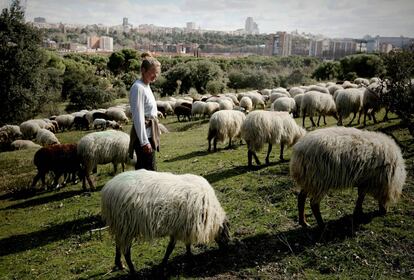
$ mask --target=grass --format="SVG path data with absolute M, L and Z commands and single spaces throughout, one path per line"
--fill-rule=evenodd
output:
M 172 131 L 162 136 L 161 152 L 157 156 L 159 171 L 168 171 L 176 173 L 191 173 L 203 176 L 212 184 L 230 220 L 233 240 L 226 252 L 220 252 L 215 244 L 195 247 L 193 264 L 184 257 L 185 247 L 179 242 L 170 259 L 168 272 L 170 277 L 187 279 L 196 278 L 231 279 L 245 278 L 300 279 L 414 279 L 414 206 L 413 165 L 414 148 L 413 141 L 408 132 L 400 128 L 398 119 L 373 125 L 370 121 L 367 129 L 384 131 L 394 136 L 402 146 L 409 176 L 401 199 L 385 217 L 373 217 L 378 204 L 368 196 L 363 206 L 369 222 L 356 227 L 352 222 L 351 216 L 357 194 L 355 189 L 330 194 L 321 202 L 321 212 L 329 227 L 322 233 L 315 227 L 305 231 L 297 224 L 296 192 L 289 176 L 288 162 L 278 163 L 279 147 L 274 147 L 270 166 L 265 166 L 253 171 L 247 169 L 247 150 L 245 145 L 237 146 L 233 149 L 224 149 L 225 144 L 218 144 L 219 152 L 207 153 L 207 136 L 208 122 L 204 120 L 177 123 L 176 118 L 170 117 L 162 122 Z M 99 166 L 96 180 L 98 192 L 82 193 L 80 184 L 68 186 L 58 191 L 41 191 L 38 186 L 35 192 L 29 187 L 36 171 L 32 161 L 35 150 L 0 153 L 0 279 L 128 279 L 128 271 L 111 272 L 114 259 L 114 243 L 107 231 L 95 232 L 90 231 L 103 226 L 99 216 L 100 208 L 100 190 L 111 177 L 112 165 Z M 157 268 L 162 259 L 168 240 L 159 239 L 149 243 L 134 243 L 132 251 L 132 259 L 140 278 L 153 279 L 159 276 Z M 88 132 L 71 131 L 56 135 L 62 143 L 75 142 Z M 308 220 L 312 225 L 316 225 L 307 203 Z M 290 159 L 291 149 L 286 149 L 285 158 Z M 265 155 L 265 150 L 258 155 L 263 163 Z M 335 119 L 328 118 L 328 125 L 334 125 Z

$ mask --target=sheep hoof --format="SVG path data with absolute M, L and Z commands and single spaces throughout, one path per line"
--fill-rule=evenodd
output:
M 304 228 L 309 228 L 311 225 L 305 221 L 300 221 L 299 224 Z

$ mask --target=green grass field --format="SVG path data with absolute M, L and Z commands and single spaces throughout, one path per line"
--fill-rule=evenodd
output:
M 179 173 L 191 173 L 203 176 L 212 184 L 222 205 L 227 212 L 231 225 L 232 242 L 226 252 L 221 252 L 215 244 L 194 247 L 194 260 L 190 263 L 185 256 L 185 245 L 178 243 L 168 265 L 168 276 L 172 278 L 251 279 L 414 279 L 414 192 L 413 173 L 414 143 L 407 131 L 400 128 L 398 119 L 374 125 L 370 122 L 366 129 L 385 131 L 392 134 L 403 147 L 408 176 L 401 200 L 393 206 L 385 217 L 372 217 L 378 205 L 371 197 L 367 197 L 363 207 L 370 222 L 357 226 L 352 223 L 352 213 L 357 194 L 356 189 L 330 194 L 321 202 L 321 211 L 328 228 L 322 233 L 318 231 L 308 203 L 306 207 L 309 222 L 314 226 L 310 229 L 303 229 L 297 224 L 296 191 L 289 175 L 289 162 L 278 163 L 279 147 L 274 148 L 270 165 L 251 171 L 247 169 L 247 149 L 245 144 L 230 150 L 224 149 L 226 144 L 219 144 L 220 150 L 215 153 L 206 153 L 208 120 L 178 123 L 174 116 L 162 121 L 170 130 L 169 134 L 162 135 L 161 151 L 158 155 L 158 170 Z M 128 279 L 128 270 L 111 272 L 114 260 L 114 243 L 107 231 L 90 231 L 104 226 L 100 220 L 100 190 L 111 177 L 112 165 L 98 166 L 97 191 L 84 193 L 80 184 L 67 186 L 58 191 L 40 191 L 40 182 L 35 193 L 29 186 L 36 172 L 32 161 L 35 150 L 26 150 L 0 153 L 0 279 Z M 168 242 L 167 238 L 147 243 L 134 243 L 131 256 L 140 279 L 154 279 L 160 276 L 158 266 L 161 261 Z M 88 132 L 71 131 L 56 135 L 62 143 L 75 142 Z M 290 159 L 291 149 L 286 149 L 285 158 Z M 265 150 L 258 155 L 264 163 Z M 329 125 L 334 125 L 335 119 L 329 118 Z

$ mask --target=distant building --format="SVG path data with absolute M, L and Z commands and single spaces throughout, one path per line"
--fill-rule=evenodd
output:
M 101 36 L 99 42 L 99 48 L 104 51 L 113 51 L 113 38 L 111 37 L 105 36 Z
M 267 49 L 266 54 L 272 56 L 274 55 L 279 56 L 287 56 L 291 55 L 292 45 L 292 39 L 291 35 L 286 32 L 278 32 L 275 34 L 270 34 L 269 36 L 269 40 L 266 49 Z
M 97 36 L 90 36 L 92 37 L 87 37 L 87 48 L 90 49 L 98 49 L 100 46 L 100 38 Z
M 245 30 L 246 34 L 259 34 L 259 29 L 257 23 L 255 22 L 254 21 L 252 17 L 247 17 L 246 21 L 245 22 Z
M 186 28 L 188 31 L 195 30 L 196 28 L 196 23 L 194 22 L 187 22 L 186 24 Z
M 125 26 L 128 26 L 128 19 L 129 18 L 125 17 L 123 19 L 123 24 L 121 25 Z
M 43 17 L 35 17 L 34 20 L 35 23 L 46 23 L 46 19 Z

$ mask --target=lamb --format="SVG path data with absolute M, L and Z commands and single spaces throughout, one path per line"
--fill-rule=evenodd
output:
M 191 108 L 186 107 L 186 106 L 179 105 L 174 108 L 174 112 L 177 117 L 177 118 L 180 123 L 180 116 L 183 116 L 184 121 L 187 116 L 188 121 L 191 121 Z
M 86 135 L 79 140 L 77 152 L 84 169 L 83 186 L 82 184 L 83 189 L 86 189 L 86 180 L 88 181 L 89 185 L 92 190 L 95 188 L 90 176 L 91 171 L 99 164 L 103 164 L 112 163 L 114 167 L 114 173 L 117 173 L 117 164 L 121 163 L 123 172 L 124 170 L 124 164 L 128 162 L 129 135 L 121 131 L 109 130 L 108 131 L 94 132 Z
M 289 113 L 294 112 L 296 107 L 296 104 L 294 99 L 290 97 L 280 97 L 282 98 L 278 98 L 271 106 L 272 111 L 285 111 Z
M 306 92 L 302 99 L 301 108 L 301 114 L 303 118 L 302 125 L 305 128 L 305 118 L 308 113 L 312 126 L 316 126 L 314 122 L 312 117 L 316 112 L 319 113 L 318 124 L 319 125 L 322 115 L 324 119 L 324 124 L 326 125 L 325 115 L 333 115 L 336 119 L 336 110 L 335 103 L 333 97 L 329 94 L 324 93 L 316 91 L 310 91 Z
M 112 108 L 108 108 L 107 112 L 106 110 L 106 115 L 108 116 L 109 120 L 111 120 L 122 123 L 127 124 L 129 120 L 125 113 L 123 109 L 114 107 Z
M 178 175 L 141 169 L 134 171 L 127 171 L 116 176 L 106 183 L 102 190 L 101 213 L 104 221 L 109 227 L 109 231 L 114 237 L 116 245 L 115 267 L 123 269 L 121 254 L 125 257 L 130 273 L 135 274 L 135 269 L 131 259 L 131 247 L 133 239 L 144 240 L 151 240 L 162 237 L 169 236 L 170 240 L 162 262 L 163 267 L 167 265 L 168 259 L 174 248 L 177 240 L 181 240 L 186 246 L 187 254 L 191 256 L 191 244 L 206 243 L 215 240 L 221 248 L 227 245 L 230 239 L 229 230 L 229 225 L 226 215 L 215 194 L 214 190 L 206 180 L 202 177 L 190 174 Z
M 55 119 L 58 124 L 62 132 L 63 130 L 64 132 L 65 128 L 69 129 L 72 127 L 74 120 L 75 117 L 72 115 L 66 114 L 64 115 L 60 115 L 55 118 L 57 119 Z
M 16 140 L 11 143 L 11 148 L 14 150 L 19 150 L 35 148 L 41 148 L 41 146 L 29 140 Z
M 253 104 L 251 98 L 247 96 L 245 96 L 241 98 L 240 102 L 240 106 L 242 109 L 243 107 L 246 113 L 251 112 L 253 108 Z
M 254 156 L 257 165 L 260 165 L 260 161 L 257 157 L 256 152 L 261 150 L 264 144 L 268 142 L 268 150 L 266 158 L 266 164 L 269 164 L 269 158 L 273 144 L 281 144 L 280 153 L 280 160 L 284 161 L 283 154 L 284 146 L 290 146 L 297 142 L 297 140 L 303 136 L 306 132 L 304 129 L 298 126 L 293 118 L 287 112 L 259 111 L 255 111 L 249 114 L 243 124 L 241 132 L 243 138 L 246 142 L 248 146 L 248 166 L 252 168 L 252 157 Z
M 39 149 L 34 156 L 34 163 L 38 170 L 38 171 L 33 180 L 32 187 L 35 187 L 39 179 L 41 179 L 44 187 L 45 185 L 45 176 L 50 170 L 55 174 L 53 187 L 59 187 L 59 178 L 64 174 L 68 175 L 74 173 L 78 173 L 82 179 L 83 174 L 81 168 L 81 164 L 79 158 L 77 154 L 77 144 L 58 144 Z M 67 179 L 67 175 L 63 183 L 64 185 Z
M 36 135 L 36 142 L 41 145 L 44 146 L 52 145 L 56 144 L 60 144 L 59 140 L 57 138 L 54 133 L 46 129 L 39 129 Z
M 400 149 L 391 138 L 381 133 L 359 130 L 355 128 L 332 127 L 318 130 L 309 133 L 294 145 L 290 165 L 290 174 L 300 190 L 298 198 L 299 222 L 304 227 L 309 226 L 305 219 L 304 209 L 307 196 L 311 197 L 311 208 L 319 226 L 324 228 L 324 223 L 319 209 L 320 202 L 330 189 L 339 190 L 351 187 L 358 187 L 358 197 L 353 215 L 358 220 L 362 214 L 362 204 L 366 194 L 370 194 L 379 202 L 379 214 L 385 214 L 390 203 L 398 201 L 406 178 L 405 166 Z
M 241 127 L 246 118 L 244 113 L 240 111 L 232 110 L 222 110 L 217 112 L 212 115 L 209 122 L 208 141 L 208 151 L 212 150 L 211 149 L 211 140 L 215 141 L 214 142 L 214 151 L 216 151 L 217 142 L 223 142 L 227 137 L 229 140 L 228 148 L 231 149 L 231 143 L 232 139 L 236 138 L 240 138 L 241 131 Z
M 363 93 L 360 89 L 348 88 L 349 89 L 339 90 L 334 94 L 336 95 L 335 100 L 336 107 L 338 115 L 338 126 L 342 126 L 342 120 L 348 117 L 351 113 L 355 114 L 351 120 L 348 124 L 348 126 L 351 125 L 357 114 L 359 112 L 361 117 L 362 101 Z M 360 121 L 360 118 L 358 118 L 358 125 Z

